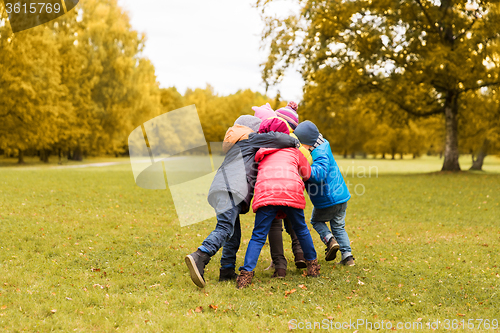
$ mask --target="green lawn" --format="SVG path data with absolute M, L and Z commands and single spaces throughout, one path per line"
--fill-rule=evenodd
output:
M 322 267 L 322 276 L 316 279 L 303 277 L 301 272 L 291 266 L 284 280 L 271 280 L 272 271 L 263 271 L 270 263 L 269 246 L 264 246 L 252 288 L 237 291 L 233 282 L 217 283 L 220 253 L 211 260 L 206 273 L 207 287 L 199 290 L 191 281 L 183 257 L 195 250 L 215 226 L 214 220 L 180 228 L 168 190 L 143 190 L 135 185 L 130 166 L 125 164 L 104 167 L 66 169 L 6 167 L 0 170 L 0 328 L 9 331 L 49 331 L 196 332 L 263 331 L 284 332 L 308 321 L 340 323 L 362 319 L 375 324 L 384 321 L 396 326 L 398 322 L 422 323 L 424 330 L 404 329 L 399 331 L 425 331 L 426 323 L 442 320 L 438 330 L 442 332 L 446 319 L 467 323 L 469 319 L 499 319 L 500 258 L 498 252 L 500 241 L 500 160 L 488 156 L 484 172 L 449 174 L 437 173 L 443 160 L 426 157 L 416 160 L 338 160 L 354 194 L 349 204 L 347 225 L 357 266 L 349 268 L 338 268 L 323 259 L 323 245 L 315 231 L 311 229 Z M 243 240 L 238 261 L 241 265 L 255 215 L 249 214 L 242 218 Z M 293 261 L 287 235 L 287 259 Z M 355 165 L 355 178 L 346 169 Z M 305 215 L 310 216 L 312 208 L 309 202 Z M 469 159 L 461 161 L 464 168 Z

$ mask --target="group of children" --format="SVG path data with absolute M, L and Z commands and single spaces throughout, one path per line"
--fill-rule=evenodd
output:
M 253 108 L 256 116 L 246 115 L 239 117 L 225 135 L 223 146 L 225 157 L 213 180 L 208 197 L 209 202 L 217 213 L 217 223 L 215 228 L 196 251 L 185 257 L 192 281 L 199 287 L 205 287 L 204 268 L 222 246 L 222 254 L 219 281 L 236 280 L 239 290 L 251 284 L 258 258 L 268 235 L 275 272 L 272 277 L 283 278 L 286 274 L 287 262 L 283 253 L 282 230 L 283 223 L 292 240 L 292 248 L 297 268 L 307 268 L 307 276 L 319 277 L 320 267 L 312 238 L 304 218 L 305 199 L 303 189 L 307 191 L 314 207 L 310 222 L 326 246 L 325 257 L 326 261 L 334 260 L 339 249 L 343 257 L 337 264 L 351 266 L 355 264 L 345 226 L 346 209 L 350 194 L 331 151 L 329 142 L 320 134 L 317 127 L 311 121 L 299 122 L 296 103 L 290 102 L 287 106 L 274 111 L 269 104 Z M 254 228 L 247 249 L 243 266 L 239 268 L 240 274 L 236 274 L 236 254 L 240 247 L 241 231 L 239 215 L 249 211 L 253 197 L 252 209 L 256 213 Z

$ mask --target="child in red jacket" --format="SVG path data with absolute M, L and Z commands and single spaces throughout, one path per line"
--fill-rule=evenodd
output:
M 270 229 L 272 221 L 278 216 L 286 215 L 292 221 L 292 226 L 300 242 L 307 265 L 307 275 L 314 277 L 319 275 L 320 266 L 317 262 L 317 258 L 312 239 L 306 224 L 303 210 L 306 204 L 304 196 L 304 183 L 302 179 L 307 180 L 310 176 L 310 165 L 302 153 L 296 148 L 279 149 L 261 148 L 257 153 L 255 159 L 259 164 L 254 200 L 252 208 L 256 214 L 254 229 L 245 256 L 244 266 L 240 267 L 241 272 L 237 280 L 237 287 L 241 289 L 251 284 L 258 258 Z M 259 129 L 259 133 L 276 132 L 286 133 L 288 130 L 283 121 L 275 118 L 263 121 Z

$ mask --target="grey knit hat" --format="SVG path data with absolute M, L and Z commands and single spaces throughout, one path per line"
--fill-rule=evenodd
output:
M 248 115 L 245 115 L 241 116 L 236 120 L 234 124 L 236 125 L 237 124 L 242 125 L 248 127 L 254 131 L 254 132 L 258 132 L 262 120 L 254 116 Z

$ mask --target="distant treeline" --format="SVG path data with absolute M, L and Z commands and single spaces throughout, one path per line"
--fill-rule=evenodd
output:
M 146 121 L 168 111 L 187 105 L 196 104 L 202 118 L 207 140 L 221 141 L 227 127 L 241 114 L 251 112 L 251 106 L 264 103 L 269 100 L 260 94 L 249 91 L 243 91 L 227 97 L 218 97 L 212 88 L 189 90 L 183 96 L 174 89 L 160 89 L 153 64 L 141 54 L 146 38 L 132 29 L 128 15 L 117 5 L 116 0 L 88 0 L 80 2 L 77 8 L 60 18 L 49 23 L 14 35 L 8 22 L 4 5 L 0 2 L 0 153 L 10 156 L 17 156 L 22 164 L 25 155 L 38 155 L 46 163 L 51 155 L 77 160 L 81 160 L 83 156 L 110 155 L 122 155 L 127 153 L 127 137 L 132 130 Z
M 270 102 L 275 109 L 285 105 L 289 101 L 281 101 L 250 90 L 241 91 L 228 96 L 217 95 L 211 86 L 179 93 L 175 88 L 161 89 L 152 63 L 141 54 L 147 38 L 131 28 L 129 17 L 118 5 L 116 0 L 88 0 L 80 2 L 76 9 L 58 19 L 43 25 L 14 35 L 8 22 L 4 4 L 0 1 L 0 154 L 18 158 L 21 164 L 24 156 L 38 156 L 47 163 L 51 155 L 80 161 L 85 156 L 123 156 L 128 153 L 127 140 L 130 133 L 143 123 L 166 112 L 194 104 L 200 117 L 207 142 L 220 142 L 237 117 L 244 114 L 253 114 L 251 108 Z M 336 86 L 346 86 L 352 76 L 350 72 L 341 80 L 333 74 L 318 76 L 318 84 L 309 85 L 298 111 L 301 121 L 308 119 L 316 123 L 336 153 L 349 157 L 359 154 L 395 158 L 397 154 L 442 154 L 444 150 L 444 117 L 440 115 L 428 118 L 406 117 L 390 111 L 391 105 L 382 97 L 368 94 L 344 93 Z M 498 110 L 498 100 L 493 89 L 490 95 L 477 95 L 468 109 L 475 112 L 463 112 L 459 118 L 460 153 L 486 154 L 498 152 L 498 119 L 491 110 Z

